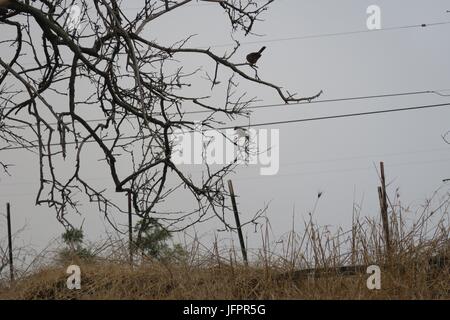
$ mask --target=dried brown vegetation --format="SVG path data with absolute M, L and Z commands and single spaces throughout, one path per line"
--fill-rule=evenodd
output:
M 120 252 L 118 245 L 112 246 L 96 261 L 87 263 L 74 259 L 62 265 L 47 266 L 22 278 L 10 287 L 6 281 L 0 289 L 0 299 L 450 299 L 450 258 L 448 217 L 447 208 L 450 200 L 445 200 L 434 209 L 427 205 L 413 223 L 406 223 L 401 210 L 391 212 L 392 250 L 390 257 L 385 254 L 381 222 L 376 219 L 354 219 L 352 230 L 332 234 L 327 230 L 314 224 L 312 219 L 305 223 L 305 230 L 301 234 L 291 232 L 275 243 L 279 248 L 269 245 L 269 223 L 262 230 L 262 247 L 250 254 L 250 266 L 245 268 L 237 257 L 239 251 L 232 248 L 224 248 L 215 243 L 208 249 L 196 240 L 189 245 L 190 250 L 187 259 L 174 261 L 139 261 L 132 269 L 126 262 L 126 254 Z M 68 290 L 66 286 L 66 266 L 72 263 L 79 264 L 82 271 L 81 290 Z M 366 285 L 367 278 L 366 267 L 371 264 L 378 264 L 381 269 L 381 290 L 369 290 Z

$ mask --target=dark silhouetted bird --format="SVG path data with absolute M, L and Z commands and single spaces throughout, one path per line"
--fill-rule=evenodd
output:
M 252 65 L 256 64 L 259 59 L 260 58 L 262 53 L 266 48 L 264 45 L 258 52 L 253 52 L 249 54 L 248 54 L 246 58 L 249 64 Z

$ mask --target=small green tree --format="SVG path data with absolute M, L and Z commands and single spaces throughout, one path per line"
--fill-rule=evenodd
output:
M 89 248 L 83 247 L 83 240 L 84 238 L 83 229 L 71 228 L 65 231 L 62 235 L 62 241 L 69 247 L 62 249 L 59 253 L 59 260 L 64 262 L 65 261 L 72 260 L 76 258 L 87 261 L 92 260 L 95 256 Z
M 172 238 L 172 234 L 166 229 L 154 218 L 148 218 L 145 223 L 141 220 L 137 222 L 134 229 L 135 233 L 141 232 L 140 237 L 135 237 L 137 238 L 134 243 L 135 247 L 143 253 L 148 256 L 158 260 L 165 260 L 169 259 L 180 260 L 186 257 L 186 252 L 179 243 L 172 246 L 168 243 Z
M 63 242 L 71 248 L 73 249 L 77 249 L 81 248 L 84 237 L 84 235 L 82 229 L 72 228 L 71 229 L 67 229 L 62 235 Z

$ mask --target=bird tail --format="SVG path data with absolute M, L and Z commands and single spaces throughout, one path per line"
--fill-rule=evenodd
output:
M 264 45 L 259 51 L 260 55 L 266 48 Z

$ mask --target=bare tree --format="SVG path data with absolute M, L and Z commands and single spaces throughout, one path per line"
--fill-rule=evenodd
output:
M 224 165 L 215 170 L 205 164 L 203 177 L 198 181 L 175 165 L 171 158 L 173 143 L 171 136 L 175 129 L 193 130 L 196 122 L 187 117 L 188 110 L 198 110 L 201 125 L 215 130 L 222 124 L 244 119 L 249 115 L 248 107 L 258 101 L 241 88 L 240 80 L 270 89 L 285 103 L 309 101 L 318 97 L 321 93 L 306 97 L 299 97 L 258 76 L 256 67 L 247 63 L 238 43 L 224 55 L 218 55 L 210 48 L 189 47 L 191 36 L 171 45 L 165 45 L 162 40 L 145 39 L 142 31 L 167 13 L 196 2 L 189 0 L 142 0 L 142 6 L 133 17 L 123 11 L 123 6 L 126 2 L 98 0 L 41 0 L 33 1 L 5 0 L 0 3 L 1 45 L 0 72 L 0 138 L 4 142 L 0 149 L 5 151 L 17 148 L 25 148 L 36 154 L 39 162 L 39 185 L 35 204 L 46 204 L 55 209 L 59 220 L 66 226 L 70 225 L 66 215 L 72 211 L 79 212 L 79 202 L 75 195 L 81 192 L 98 205 L 100 211 L 108 218 L 112 208 L 120 209 L 105 192 L 92 186 L 83 172 L 88 145 L 91 154 L 94 146 L 101 153 L 116 192 L 131 192 L 135 214 L 146 222 L 153 216 L 175 231 L 215 216 L 227 226 L 228 197 L 223 178 L 234 168 L 235 163 Z M 252 34 L 253 27 L 273 0 L 228 0 L 224 1 L 207 1 L 224 9 L 233 33 Z M 176 191 L 185 190 L 194 196 L 196 207 L 186 212 L 162 212 L 160 205 Z M 184 63 L 186 55 L 194 55 L 204 59 L 201 68 L 188 71 Z M 210 94 L 193 96 L 185 92 L 206 78 L 209 83 L 207 87 L 202 86 L 198 91 L 207 89 Z M 69 177 L 61 172 L 62 163 L 67 169 L 67 163 L 71 163 L 73 170 Z M 224 95 L 223 101 L 219 107 L 217 100 Z M 92 119 L 93 114 L 101 115 L 100 119 Z M 76 3 L 79 15 L 72 9 Z M 204 72 L 204 66 L 210 66 L 209 72 Z

